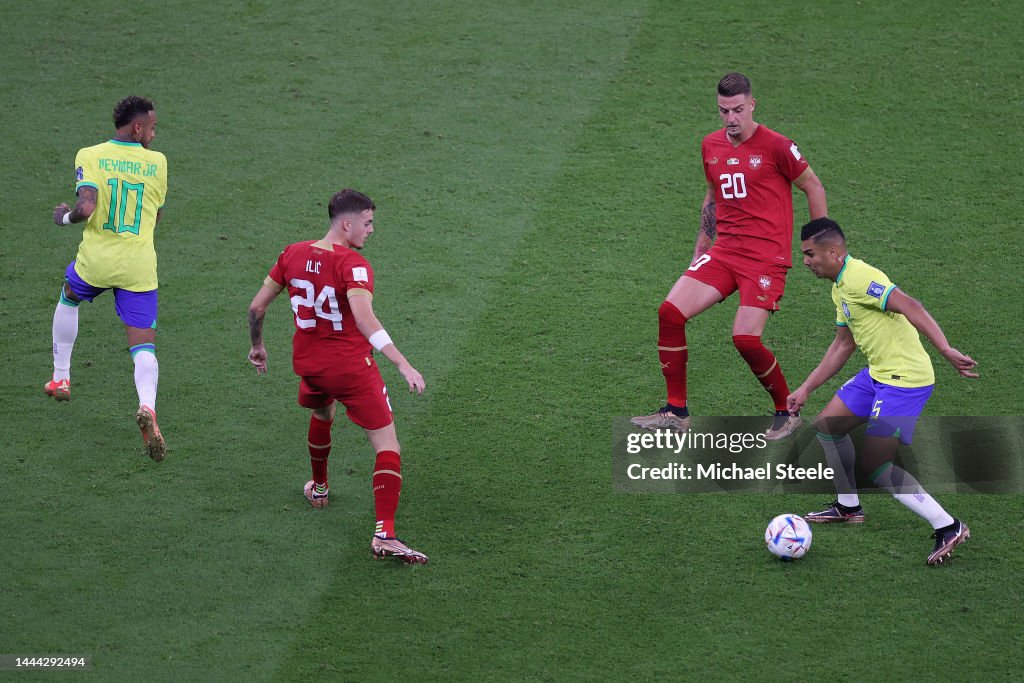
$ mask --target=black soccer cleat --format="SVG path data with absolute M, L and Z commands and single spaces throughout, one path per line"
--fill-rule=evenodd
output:
M 804 517 L 807 522 L 814 523 L 843 523 L 852 524 L 863 523 L 865 515 L 861 506 L 859 505 L 853 508 L 843 506 L 836 500 L 823 510 L 806 514 Z
M 954 520 L 953 524 L 936 530 L 931 537 L 936 539 L 935 547 L 927 559 L 927 565 L 933 565 L 940 564 L 951 555 L 955 547 L 970 537 L 970 531 L 967 525 L 959 520 Z

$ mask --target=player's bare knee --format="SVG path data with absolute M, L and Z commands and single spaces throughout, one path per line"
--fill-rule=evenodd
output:
M 156 330 L 153 328 L 147 328 L 135 327 L 126 324 L 125 329 L 128 342 L 130 347 L 140 344 L 151 343 L 155 343 L 156 335 Z
M 368 429 L 364 430 L 375 452 L 389 451 L 400 452 L 400 445 L 395 428 L 394 422 L 391 423 L 382 428 L 372 430 Z
M 72 291 L 68 282 L 65 282 L 62 289 L 63 295 L 65 298 L 74 303 L 80 303 L 81 299 Z
M 845 434 L 844 427 L 841 423 L 840 419 L 834 416 L 828 416 L 824 411 L 816 416 L 812 423 L 813 428 L 819 433 L 834 436 L 841 436 Z

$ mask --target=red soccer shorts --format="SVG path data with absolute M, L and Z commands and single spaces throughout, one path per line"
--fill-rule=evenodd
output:
M 779 302 L 783 296 L 788 268 L 780 264 L 768 264 L 729 252 L 721 251 L 713 248 L 696 260 L 683 275 L 712 286 L 719 291 L 724 299 L 739 290 L 740 306 L 748 306 L 775 311 L 779 309 Z
M 361 372 L 331 376 L 301 377 L 298 398 L 299 405 L 312 409 L 328 407 L 335 399 L 345 405 L 347 417 L 355 424 L 365 429 L 372 430 L 384 428 L 394 421 L 385 385 L 377 367 L 372 366 Z

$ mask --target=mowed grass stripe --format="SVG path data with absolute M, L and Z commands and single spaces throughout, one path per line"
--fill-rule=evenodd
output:
M 451 318 L 441 320 L 431 344 L 450 345 L 455 357 L 435 383 L 430 401 L 414 422 L 400 416 L 404 447 L 405 493 L 399 515 L 401 532 L 438 558 L 430 567 L 412 570 L 358 564 L 338 565 L 332 589 L 322 596 L 323 616 L 296 640 L 290 657 L 278 672 L 282 678 L 298 678 L 321 670 L 341 675 L 371 670 L 381 677 L 402 673 L 413 657 L 422 674 L 430 671 L 463 677 L 495 665 L 493 660 L 481 660 L 473 645 L 492 627 L 502 632 L 501 616 L 492 610 L 505 602 L 479 592 L 480 581 L 491 575 L 495 588 L 508 570 L 497 557 L 507 556 L 490 531 L 531 513 L 514 500 L 509 510 L 501 499 L 467 502 L 463 471 L 476 472 L 498 463 L 508 420 L 516 421 L 520 405 L 503 404 L 496 392 L 517 370 L 494 370 L 487 358 L 497 361 L 518 345 L 514 338 L 530 326 L 520 316 L 531 315 L 520 304 L 523 294 L 503 272 L 507 266 L 517 270 L 522 237 L 533 239 L 550 229 L 551 195 L 562 190 L 562 167 L 552 168 L 536 152 L 557 152 L 562 165 L 566 153 L 575 153 L 579 131 L 586 131 L 592 119 L 573 119 L 546 142 L 540 132 L 506 148 L 488 149 L 497 168 L 522 169 L 529 178 L 510 177 L 499 192 L 457 209 L 487 215 L 487 224 L 478 225 L 480 239 L 466 242 L 434 267 L 458 274 L 463 258 L 476 259 L 495 248 L 502 249 L 502 267 L 481 274 L 488 279 L 470 308 L 476 315 L 455 312 L 455 330 L 443 327 Z M 520 11 L 494 18 L 501 33 L 532 40 L 562 42 L 558 51 L 573 57 L 545 65 L 535 78 L 578 88 L 581 77 L 588 85 L 574 97 L 588 103 L 587 110 L 600 108 L 642 15 L 643 8 L 587 6 L 585 13 L 547 8 L 532 20 Z M 479 449 L 479 441 L 495 427 L 495 441 L 491 450 Z M 533 50 L 531 44 L 509 47 L 500 39 L 497 47 L 511 48 L 514 56 Z M 564 117 L 578 112 L 544 108 L 545 116 Z M 397 657 L 381 658 L 378 653 L 383 642 Z M 496 85 L 494 97 L 519 96 Z M 345 527 L 340 534 L 362 534 L 362 527 Z M 497 338 L 493 338 L 495 319 L 504 320 Z M 490 121 L 489 126 L 503 126 L 506 115 Z M 471 540 L 478 528 L 487 542 Z M 486 351 L 480 348 L 481 334 L 489 338 Z M 368 493 L 360 490 L 359 497 L 367 501 Z M 516 213 L 505 216 L 508 205 Z M 566 195 L 566 205 L 576 200 Z

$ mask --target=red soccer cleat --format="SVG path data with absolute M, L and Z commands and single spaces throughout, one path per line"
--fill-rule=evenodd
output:
M 67 378 L 57 381 L 51 381 L 44 385 L 44 392 L 49 396 L 53 398 L 57 401 L 70 401 L 70 382 Z

